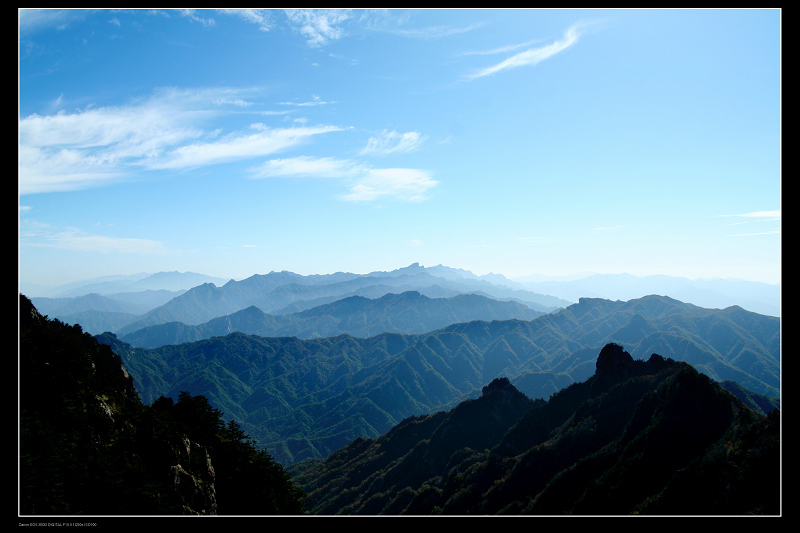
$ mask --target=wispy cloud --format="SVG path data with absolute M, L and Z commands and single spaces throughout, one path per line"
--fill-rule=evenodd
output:
M 331 158 L 316 158 L 304 156 L 295 158 L 273 159 L 252 169 L 250 174 L 254 178 L 269 178 L 273 177 L 296 178 L 335 178 L 342 179 L 349 191 L 340 195 L 343 200 L 354 202 L 367 202 L 382 199 L 392 199 L 412 202 L 425 200 L 430 190 L 438 184 L 426 170 L 406 168 L 374 168 L 356 161 Z
M 626 227 L 624 226 L 608 226 L 604 227 L 596 227 L 592 229 L 595 231 L 610 231 L 620 229 Z
M 189 168 L 274 154 L 307 142 L 313 136 L 342 130 L 336 126 L 317 126 L 315 127 L 298 127 L 277 129 L 267 128 L 248 135 L 238 133 L 230 135 L 222 139 L 210 142 L 198 143 L 182 146 L 171 151 L 166 157 L 148 161 L 147 167 L 157 169 L 166 169 Z
M 780 220 L 780 210 L 770 210 L 768 211 L 758 211 L 735 215 L 722 215 L 725 216 L 732 216 L 750 218 L 756 218 L 764 220 Z
M 763 235 L 767 235 L 780 234 L 780 230 L 772 230 L 774 231 L 761 232 L 734 234 L 728 236 L 735 237 L 758 236 Z
M 321 158 L 306 156 L 301 157 L 274 159 L 270 160 L 259 166 L 251 169 L 251 176 L 255 178 L 288 177 L 333 178 L 343 178 L 356 177 L 365 173 L 365 168 L 357 162 L 350 160 L 345 160 L 333 158 Z
M 315 94 L 310 101 L 303 101 L 299 102 L 289 101 L 280 102 L 280 105 L 293 106 L 304 107 L 326 105 L 331 104 L 336 102 L 322 101 L 320 97 Z
M 367 146 L 361 150 L 361 155 L 384 155 L 414 151 L 427 139 L 418 132 L 411 132 L 399 133 L 395 131 L 384 130 L 379 134 L 368 139 Z
M 21 37 L 30 34 L 42 29 L 55 28 L 60 30 L 65 28 L 75 21 L 83 20 L 85 16 L 84 10 L 68 9 L 41 9 L 21 8 L 18 13 L 19 30 Z
M 780 210 L 769 210 L 765 211 L 757 211 L 740 214 L 730 215 L 718 215 L 721 217 L 743 219 L 743 221 L 735 222 L 729 225 L 739 225 L 748 224 L 752 222 L 780 222 L 781 218 Z M 746 233 L 730 234 L 729 237 L 742 237 L 781 234 L 780 229 L 766 231 L 757 231 Z
M 407 201 L 421 201 L 426 199 L 429 190 L 439 184 L 429 176 L 427 172 L 423 170 L 403 168 L 386 168 L 382 169 L 369 169 L 359 182 L 350 189 L 349 193 L 342 196 L 344 200 L 358 202 L 371 201 L 384 198 L 392 198 Z
M 225 14 L 237 16 L 246 21 L 257 25 L 260 31 L 270 31 L 274 25 L 272 19 L 271 10 L 263 8 L 259 9 L 240 9 L 218 9 L 218 11 Z
M 230 106 L 239 110 L 249 108 L 251 103 L 244 91 L 220 90 L 180 91 L 170 89 L 156 92 L 151 98 L 116 107 L 90 107 L 72 112 L 62 111 L 49 115 L 35 114 L 19 119 L 19 193 L 24 194 L 74 190 L 98 186 L 124 178 L 134 169 L 180 169 L 263 156 L 271 156 L 281 151 L 307 142 L 314 137 L 343 129 L 328 125 L 277 128 L 269 128 L 259 123 L 253 125 L 249 131 L 234 131 L 222 136 L 219 127 L 207 128 L 208 124 L 230 112 Z
M 400 29 L 388 30 L 393 34 L 406 37 L 421 39 L 427 39 L 438 38 L 467 33 L 483 26 L 482 22 L 470 25 L 458 27 L 450 26 L 432 26 L 423 28 L 407 29 Z
M 329 9 L 285 9 L 284 12 L 290 22 L 306 39 L 308 45 L 316 48 L 327 44 L 331 41 L 340 39 L 346 34 L 341 25 L 350 18 L 349 10 Z
M 165 246 L 162 242 L 148 239 L 136 238 L 124 238 L 94 234 L 89 234 L 74 228 L 67 228 L 59 230 L 53 230 L 47 226 L 24 220 L 20 233 L 20 246 L 48 247 L 72 251 L 105 253 L 117 253 L 147 255 L 173 255 L 177 253 Z
M 548 45 L 530 49 L 516 54 L 494 65 L 479 70 L 468 76 L 468 79 L 474 79 L 492 75 L 508 69 L 534 65 L 559 53 L 567 49 L 576 43 L 579 38 L 579 25 L 574 25 L 567 30 L 562 38 Z
M 205 26 L 215 26 L 215 19 L 211 18 L 199 16 L 196 9 L 180 9 L 179 11 L 183 16 L 188 18 L 193 21 L 198 22 Z
M 493 55 L 509 53 L 519 49 L 527 47 L 542 41 L 540 40 L 532 40 L 522 43 L 514 44 L 487 50 L 474 50 L 461 53 L 462 56 L 479 55 Z

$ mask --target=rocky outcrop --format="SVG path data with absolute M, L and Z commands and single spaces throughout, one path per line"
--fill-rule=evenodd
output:
M 515 389 L 510 382 L 508 378 L 504 377 L 500 378 L 497 378 L 482 388 L 482 395 L 486 395 L 495 392 L 500 392 L 507 391 L 511 389 Z
M 609 343 L 601 350 L 596 363 L 596 374 L 601 376 L 611 373 L 618 373 L 625 372 L 633 366 L 634 361 L 631 355 L 620 346 L 614 343 Z
M 170 468 L 170 472 L 173 478 L 173 485 L 175 492 L 181 500 L 184 513 L 192 515 L 212 515 L 217 514 L 217 508 L 215 484 L 215 474 L 211 459 L 206 448 L 183 437 L 182 442 L 182 449 L 178 450 L 179 462 Z M 188 471 L 182 464 L 190 465 Z

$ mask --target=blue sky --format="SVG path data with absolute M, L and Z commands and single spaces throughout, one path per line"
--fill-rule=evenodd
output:
M 416 262 L 516 277 L 590 272 L 738 278 L 775 283 L 780 282 L 781 128 L 781 11 L 773 10 L 117 10 L 20 10 L 19 16 L 19 281 L 53 285 L 97 276 L 178 270 L 236 279 L 280 269 L 303 274 L 392 270 Z

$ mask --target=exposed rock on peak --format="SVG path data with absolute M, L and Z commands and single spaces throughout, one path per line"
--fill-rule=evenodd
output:
M 482 395 L 486 395 L 492 392 L 501 392 L 505 391 L 516 390 L 510 382 L 508 378 L 503 377 L 501 378 L 496 378 L 491 382 L 487 385 L 482 388 Z
M 604 374 L 611 372 L 623 371 L 629 369 L 633 364 L 633 357 L 619 345 L 614 343 L 609 343 L 601 350 L 596 363 L 596 371 L 597 375 Z

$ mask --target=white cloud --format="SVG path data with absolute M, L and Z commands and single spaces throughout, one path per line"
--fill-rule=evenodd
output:
M 80 153 L 74 150 L 63 149 L 52 153 L 47 153 L 39 148 L 19 145 L 18 168 L 19 175 L 18 190 L 20 195 L 59 191 L 59 192 L 75 190 L 104 184 L 122 178 L 121 173 L 100 165 L 95 165 Z
M 248 22 L 256 24 L 260 31 L 270 31 L 273 26 L 271 19 L 271 14 L 269 9 L 218 9 L 219 12 L 237 16 Z
M 42 29 L 55 28 L 60 30 L 65 28 L 73 22 L 77 20 L 83 20 L 85 10 L 77 9 L 53 9 L 47 8 L 41 9 L 21 8 L 18 12 L 18 27 L 21 36 L 35 32 Z
M 334 178 L 353 177 L 363 173 L 363 169 L 357 162 L 332 158 L 317 158 L 305 156 L 291 158 L 275 159 L 270 160 L 251 171 L 254 178 L 281 177 L 295 177 Z
M 149 169 L 173 169 L 194 167 L 240 159 L 271 155 L 306 142 L 315 136 L 342 129 L 332 126 L 289 127 L 271 129 L 263 125 L 254 125 L 254 131 L 238 131 L 222 136 L 220 128 L 206 129 L 207 123 L 228 113 L 223 106 L 230 103 L 240 110 L 247 107 L 246 91 L 218 90 L 181 91 L 176 89 L 163 89 L 148 99 L 116 107 L 92 107 L 72 112 L 63 111 L 45 116 L 35 114 L 19 119 L 19 194 L 74 190 L 98 186 L 130 176 L 134 167 Z
M 276 129 L 267 129 L 248 135 L 234 134 L 213 142 L 197 143 L 177 148 L 164 158 L 150 163 L 148 167 L 165 169 L 188 168 L 230 161 L 269 155 L 279 152 L 306 142 L 313 136 L 336 131 L 341 131 L 341 128 L 330 126 L 317 126 Z
M 406 29 L 388 30 L 394 34 L 406 37 L 427 39 L 444 37 L 466 33 L 474 30 L 483 26 L 483 22 L 462 27 L 442 26 L 435 26 L 417 29 Z
M 626 226 L 611 226 L 609 227 L 600 227 L 592 228 L 596 231 L 609 231 L 623 228 Z
M 384 155 L 407 152 L 415 150 L 424 142 L 425 138 L 417 132 L 413 132 L 398 133 L 394 131 L 384 131 L 377 136 L 373 136 L 368 139 L 367 145 L 360 153 L 364 155 Z
M 469 78 L 473 79 L 491 75 L 507 69 L 531 65 L 535 65 L 544 60 L 565 50 L 573 45 L 577 42 L 579 37 L 578 26 L 576 25 L 569 28 L 565 33 L 562 39 L 556 41 L 549 45 L 527 50 L 514 55 L 501 62 L 473 73 Z
M 742 214 L 736 215 L 735 216 L 751 218 L 774 219 L 780 219 L 780 210 L 772 210 L 770 211 L 759 211 Z
M 311 101 L 295 102 L 288 101 L 280 102 L 280 105 L 294 106 L 303 107 L 325 105 L 334 103 L 336 102 L 329 102 L 321 100 L 318 96 L 314 95 Z
M 76 229 L 72 228 L 59 231 L 53 231 L 47 227 L 33 222 L 25 221 L 25 227 L 20 234 L 20 245 L 27 246 L 49 247 L 74 251 L 104 253 L 117 253 L 151 255 L 170 255 L 176 253 L 171 251 L 161 242 L 148 239 L 134 238 L 124 238 L 87 234 Z
M 420 201 L 426 199 L 428 191 L 439 183 L 432 179 L 426 171 L 416 169 L 396 168 L 387 168 L 385 169 L 369 169 L 365 175 L 361 178 L 358 183 L 351 187 L 350 192 L 342 196 L 345 200 L 357 202 L 371 201 L 383 198 L 393 198 L 408 201 Z
M 522 43 L 496 48 L 489 50 L 479 50 L 475 51 L 465 52 L 461 54 L 462 56 L 477 55 L 492 55 L 511 52 L 515 50 L 529 46 L 537 42 L 541 42 L 538 40 L 533 40 Z
M 161 94 L 147 101 L 128 106 L 91 108 L 70 113 L 63 111 L 53 115 L 43 116 L 35 114 L 19 119 L 19 193 L 24 194 L 41 192 L 70 190 L 100 185 L 125 175 L 124 162 L 144 160 L 151 157 L 156 157 L 165 150 L 202 135 L 203 131 L 195 126 L 198 116 L 196 112 L 173 105 L 168 94 Z
M 344 36 L 344 30 L 339 26 L 350 18 L 347 10 L 305 9 L 285 9 L 284 11 L 291 24 L 306 37 L 308 45 L 312 47 L 319 47 Z
M 774 231 L 750 233 L 738 234 L 729 235 L 729 236 L 734 237 L 754 236 L 765 235 L 780 234 L 780 230 L 774 230 Z
M 215 22 L 213 18 L 204 18 L 197 15 L 197 10 L 193 9 L 180 9 L 181 14 L 191 20 L 198 22 L 207 27 L 214 26 Z
M 722 217 L 734 217 L 747 219 L 746 221 L 734 223 L 729 225 L 740 225 L 752 222 L 780 222 L 781 218 L 780 210 L 768 210 L 766 211 L 757 211 L 733 215 L 719 215 Z M 744 233 L 728 235 L 730 237 L 741 237 L 767 235 L 779 234 L 781 233 L 780 228 L 776 230 L 764 231 L 759 231 L 748 233 Z
M 365 202 L 381 199 L 393 199 L 407 201 L 420 201 L 426 199 L 428 191 L 439 183 L 426 171 L 418 169 L 400 168 L 373 168 L 355 161 L 330 158 L 296 157 L 297 158 L 273 159 L 251 170 L 252 177 L 257 178 L 281 177 L 288 178 L 302 177 L 307 178 L 342 178 L 350 190 L 340 197 L 346 201 Z
M 221 97 L 213 102 L 217 105 L 231 105 L 239 107 L 249 107 L 253 103 L 240 98 L 232 99 Z

